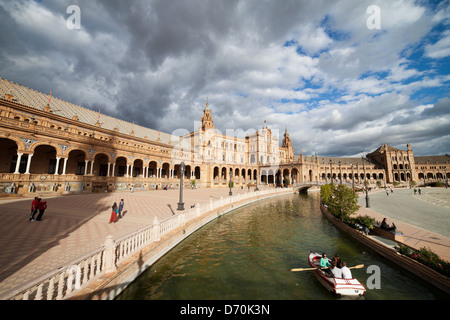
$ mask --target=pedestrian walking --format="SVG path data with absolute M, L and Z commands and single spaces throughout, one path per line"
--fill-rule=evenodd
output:
M 39 201 L 38 200 L 39 198 L 37 197 L 36 196 L 32 202 L 31 207 L 31 211 L 29 221 L 35 221 L 34 217 L 38 210 L 37 206 Z
M 37 207 L 39 211 L 39 213 L 37 217 L 36 221 L 42 221 L 42 217 L 47 207 L 47 202 L 41 200 L 43 199 L 39 198 L 38 201 Z
M 110 219 L 109 223 L 114 222 L 114 223 L 117 222 L 117 218 L 118 210 L 117 204 L 115 201 L 112 207 L 112 210 Z
M 120 219 L 121 217 L 122 219 L 122 213 L 124 206 L 124 201 L 122 198 L 119 203 L 118 214 Z

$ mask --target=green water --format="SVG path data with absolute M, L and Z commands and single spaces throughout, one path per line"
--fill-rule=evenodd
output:
M 291 272 L 290 269 L 308 267 L 307 258 L 310 251 L 325 252 L 330 256 L 337 252 L 349 266 L 364 264 L 365 268 L 352 270 L 353 275 L 368 289 L 365 296 L 356 298 L 364 300 L 429 299 L 449 299 L 445 295 L 347 236 L 334 227 L 320 212 L 318 193 L 307 195 L 289 195 L 264 200 L 235 210 L 217 219 L 205 226 L 181 243 L 147 270 L 126 289 L 117 299 L 130 300 L 258 300 L 310 300 L 343 299 L 328 292 L 318 281 L 312 272 Z M 380 271 L 380 289 L 371 289 L 367 288 L 367 280 L 374 284 L 370 278 L 373 273 L 366 273 L 369 265 L 378 266 Z

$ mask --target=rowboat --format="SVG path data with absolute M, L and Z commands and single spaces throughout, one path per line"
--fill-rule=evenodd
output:
M 357 296 L 364 295 L 366 288 L 355 278 L 348 279 L 329 277 L 325 271 L 321 270 L 320 265 L 321 254 L 311 251 L 308 258 L 308 262 L 311 267 L 316 268 L 313 272 L 314 272 L 316 276 L 319 281 L 327 290 L 332 292 L 336 294 L 342 295 Z

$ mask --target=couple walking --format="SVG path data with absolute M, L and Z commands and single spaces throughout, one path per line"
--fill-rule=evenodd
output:
M 124 201 L 122 198 L 120 202 L 118 207 L 116 202 L 115 201 L 112 207 L 112 211 L 109 223 L 114 222 L 114 223 L 118 221 L 118 219 L 122 217 L 122 212 L 124 205 Z
M 35 197 L 33 201 L 32 200 L 30 219 L 29 217 L 29 221 L 42 221 L 42 217 L 47 207 L 47 202 L 42 200 L 41 198 Z M 39 213 L 36 219 L 34 219 L 34 217 L 38 211 L 39 209 Z

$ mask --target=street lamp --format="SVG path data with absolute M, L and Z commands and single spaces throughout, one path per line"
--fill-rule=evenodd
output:
M 443 170 L 445 178 L 445 187 L 448 188 L 448 179 L 446 171 L 446 168 L 443 169 Z
M 185 166 L 184 162 L 181 162 L 180 167 L 180 193 L 178 206 L 177 210 L 180 211 L 184 211 L 183 194 L 183 181 Z
M 329 164 L 330 162 L 330 167 L 331 175 L 330 178 L 332 184 L 333 182 L 333 178 L 332 165 L 332 161 L 330 158 Z
M 354 174 L 353 167 L 353 163 L 351 163 L 352 179 L 352 190 L 355 191 L 355 187 Z
M 230 186 L 229 196 L 232 196 L 232 170 L 230 170 L 230 172 L 229 177 L 230 175 L 229 188 Z
M 368 186 L 366 183 L 366 174 L 365 170 L 364 159 L 362 155 L 363 170 L 364 174 L 364 184 L 366 188 L 366 208 L 367 208 L 371 207 L 369 205 Z
M 339 166 L 339 174 L 340 184 L 342 184 L 342 179 L 341 166 L 341 162 L 340 161 L 338 162 Z

